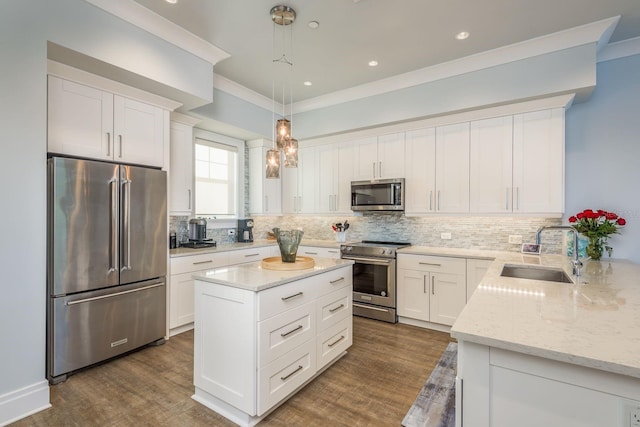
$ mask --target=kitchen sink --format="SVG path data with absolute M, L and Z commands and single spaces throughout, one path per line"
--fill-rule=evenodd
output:
M 532 266 L 509 264 L 505 264 L 500 275 L 504 277 L 509 277 L 532 280 L 538 280 L 565 283 L 573 283 L 570 277 L 562 269 L 536 266 Z

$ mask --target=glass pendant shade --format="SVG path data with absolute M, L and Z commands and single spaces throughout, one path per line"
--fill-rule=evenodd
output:
M 291 122 L 285 118 L 277 120 L 276 125 L 276 143 L 278 149 L 283 149 L 285 144 L 286 139 L 290 138 L 291 134 Z
M 266 179 L 279 179 L 280 163 L 280 158 L 279 151 L 274 149 L 267 150 L 266 161 Z
M 296 168 L 298 165 L 298 141 L 292 138 L 288 138 L 285 142 L 284 149 L 285 158 L 284 162 L 284 166 L 290 168 Z

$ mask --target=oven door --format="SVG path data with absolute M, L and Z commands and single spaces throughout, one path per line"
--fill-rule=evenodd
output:
M 354 260 L 353 271 L 353 300 L 355 301 L 392 308 L 396 307 L 396 287 L 395 283 L 396 265 L 396 259 L 379 259 L 371 258 L 349 257 L 348 259 Z

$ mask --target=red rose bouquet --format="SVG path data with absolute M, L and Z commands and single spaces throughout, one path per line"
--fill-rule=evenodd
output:
M 588 238 L 589 242 L 586 248 L 587 255 L 592 259 L 599 260 L 603 253 L 603 247 L 611 257 L 613 248 L 607 244 L 609 235 L 618 233 L 618 229 L 626 224 L 626 220 L 614 213 L 601 210 L 594 211 L 590 209 L 587 209 L 569 218 L 569 221 L 576 230 Z

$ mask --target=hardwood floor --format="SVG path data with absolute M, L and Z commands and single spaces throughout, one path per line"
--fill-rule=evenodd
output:
M 354 343 L 345 356 L 268 416 L 259 425 L 263 427 L 286 426 L 399 426 L 402 420 L 451 339 L 448 334 L 401 324 L 390 324 L 354 316 Z M 51 387 L 51 408 L 14 423 L 13 426 L 231 426 L 235 425 L 190 398 L 194 391 L 192 378 L 193 352 L 193 330 L 173 337 L 161 346 L 147 348 L 110 362 L 73 375 L 64 383 Z

